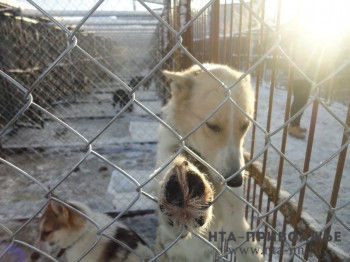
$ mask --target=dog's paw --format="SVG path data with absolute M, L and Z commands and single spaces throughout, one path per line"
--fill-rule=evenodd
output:
M 206 175 L 202 173 L 192 164 L 182 156 L 178 156 L 173 162 L 173 166 L 167 173 L 163 182 L 159 199 L 159 203 L 160 211 L 166 216 L 168 224 L 172 226 L 186 226 L 188 230 L 202 231 L 210 224 L 212 217 L 212 208 L 211 204 L 213 200 L 214 196 L 212 185 L 207 179 Z

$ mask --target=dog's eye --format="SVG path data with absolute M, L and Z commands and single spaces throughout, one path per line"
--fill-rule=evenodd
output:
M 241 127 L 241 129 L 240 127 L 241 132 L 245 132 L 247 130 L 249 126 L 249 122 L 248 121 L 244 123 L 243 122 Z
M 221 131 L 221 129 L 218 125 L 214 124 L 213 124 L 206 122 L 207 127 L 214 132 L 217 133 Z
M 50 235 L 53 231 L 51 230 L 47 230 L 49 231 L 43 231 L 42 234 L 45 238 L 46 237 Z
M 51 234 L 52 233 L 54 232 L 51 230 L 44 230 L 46 231 L 42 231 L 41 234 L 41 239 L 42 241 L 46 241 Z

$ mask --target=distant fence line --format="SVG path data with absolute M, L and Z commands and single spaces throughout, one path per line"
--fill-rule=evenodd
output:
M 0 21 L 1 25 L 0 30 L 0 69 L 4 71 L 11 77 L 26 87 L 30 87 L 40 75 L 44 69 L 58 57 L 62 51 L 62 47 L 67 44 L 67 35 L 61 30 L 55 26 L 47 19 L 32 17 L 24 17 L 18 14 L 18 9 L 14 8 L 8 8 L 0 13 Z M 70 100 L 92 88 L 94 83 L 108 82 L 112 80 L 108 75 L 92 62 L 74 50 L 42 80 L 34 95 L 35 101 L 48 109 L 55 101 Z M 116 64 L 115 57 L 121 52 L 110 39 L 106 38 L 98 37 L 92 34 L 82 33 L 78 33 L 79 37 L 79 46 L 88 51 L 100 62 L 115 70 L 121 65 Z M 0 100 L 0 127 L 10 120 L 22 105 L 23 95 L 16 91 L 10 88 L 10 84 L 5 78 L 0 78 L 1 93 Z M 26 114 L 28 122 L 40 120 L 40 115 L 31 108 Z

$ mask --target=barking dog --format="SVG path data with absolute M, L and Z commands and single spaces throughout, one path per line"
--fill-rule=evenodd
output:
M 116 242 L 105 236 L 100 237 L 97 235 L 98 229 L 94 223 L 99 225 L 100 227 L 105 225 L 112 219 L 104 214 L 92 212 L 88 207 L 78 202 L 70 202 L 71 209 L 60 203 L 51 199 L 40 221 L 40 235 L 41 241 L 47 242 L 51 245 L 56 245 L 61 248 L 60 255 L 64 252 L 68 262 L 76 261 L 84 255 L 93 246 L 96 241 L 100 240 L 87 255 L 80 261 L 89 262 L 136 261 L 143 261 L 143 259 L 150 259 L 154 256 L 152 251 L 148 248 L 145 242 L 133 231 L 123 224 L 116 221 L 102 233 L 121 242 Z M 93 220 L 94 224 L 78 213 L 75 209 L 79 211 Z M 33 257 L 39 257 L 36 253 Z
M 171 98 L 168 103 L 163 109 L 164 120 L 183 137 L 186 136 L 185 145 L 198 155 L 225 178 L 227 186 L 218 177 L 216 172 L 191 159 L 189 154 L 184 151 L 160 175 L 160 185 L 156 187 L 159 204 L 159 226 L 157 230 L 156 249 L 157 253 L 164 250 L 183 232 L 181 239 L 160 257 L 165 261 L 209 261 L 218 260 L 214 249 L 191 232 L 199 233 L 219 249 L 225 246 L 223 253 L 230 252 L 225 258 L 232 258 L 234 253 L 238 261 L 263 261 L 257 242 L 245 238 L 250 228 L 244 217 L 244 203 L 227 188 L 231 188 L 238 196 L 243 196 L 242 175 L 239 171 L 244 166 L 243 151 L 243 142 L 249 126 L 250 121 L 242 111 L 251 116 L 253 112 L 254 97 L 248 76 L 231 88 L 229 93 L 221 83 L 230 88 L 242 74 L 226 66 L 210 64 L 204 64 L 205 68 L 213 74 L 217 79 L 212 77 L 198 66 L 194 66 L 183 72 L 175 72 L 163 71 L 164 75 L 171 81 Z M 179 149 L 182 141 L 165 127 L 161 126 L 159 132 L 159 141 L 157 151 L 157 166 L 159 167 L 168 161 L 173 154 Z M 219 237 L 209 237 L 221 232 L 234 234 L 236 241 L 225 242 Z M 212 203 L 215 196 L 214 192 L 220 193 L 225 187 L 224 192 Z M 194 129 L 210 115 L 212 115 L 202 126 Z M 185 135 L 195 130 L 191 135 Z

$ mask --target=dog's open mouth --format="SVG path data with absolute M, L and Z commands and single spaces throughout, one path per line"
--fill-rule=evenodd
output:
M 204 174 L 182 156 L 179 156 L 174 162 L 174 167 L 167 173 L 159 203 L 160 210 L 167 217 L 169 226 L 184 226 L 190 230 L 202 227 L 210 223 L 212 214 L 211 204 L 214 196 L 212 186 Z

